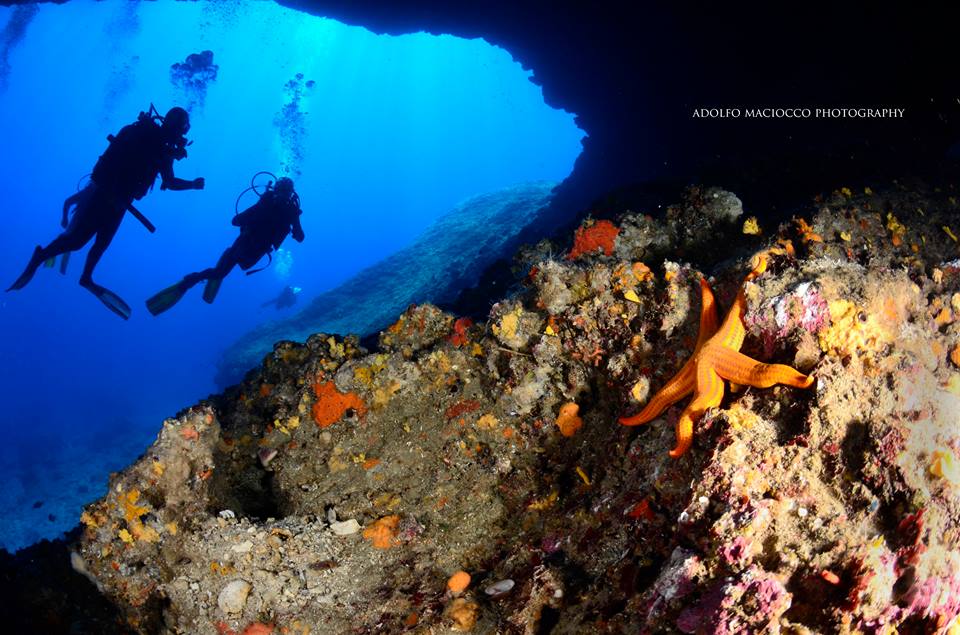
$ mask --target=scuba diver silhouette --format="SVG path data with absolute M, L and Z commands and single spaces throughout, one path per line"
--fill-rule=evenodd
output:
M 288 285 L 275 297 L 262 303 L 261 308 L 272 306 L 279 310 L 293 306 L 297 300 L 297 295 L 301 292 L 301 288 Z
M 90 291 L 112 311 L 127 320 L 132 310 L 118 295 L 94 282 L 92 276 L 94 269 L 115 235 L 126 212 L 130 212 L 152 232 L 156 229 L 133 205 L 133 201 L 141 199 L 152 187 L 158 174 L 162 177 L 161 190 L 203 189 L 206 181 L 201 177 L 189 181 L 174 176 L 173 161 L 187 157 L 186 147 L 191 143 L 184 138 L 190 127 L 188 112 L 181 107 L 173 107 L 162 117 L 151 104 L 150 110 L 139 114 L 137 121 L 122 128 L 116 136 L 108 135 L 109 146 L 99 158 L 93 169 L 88 186 L 64 200 L 61 225 L 66 229 L 46 247 L 37 246 L 23 273 L 6 291 L 22 289 L 28 284 L 41 264 L 58 256 L 80 249 L 96 235 L 95 241 L 87 256 L 79 284 Z M 68 224 L 68 211 L 73 207 L 73 217 Z
M 269 256 L 272 263 L 272 250 L 279 248 L 289 233 L 299 243 L 305 238 L 300 222 L 301 209 L 299 197 L 295 191 L 293 180 L 283 176 L 274 183 L 270 182 L 261 196 L 253 184 L 239 196 L 252 189 L 260 198 L 254 205 L 234 216 L 232 224 L 240 228 L 240 236 L 223 253 L 214 267 L 187 274 L 182 280 L 159 292 L 146 301 L 147 307 L 151 314 L 157 315 L 167 310 L 177 303 L 188 290 L 200 282 L 206 280 L 202 298 L 209 304 L 214 301 L 224 277 L 238 264 L 249 276 L 267 267 L 250 270 L 264 255 Z

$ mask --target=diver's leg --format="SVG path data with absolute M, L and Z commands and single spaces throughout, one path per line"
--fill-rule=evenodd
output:
M 79 284 L 93 293 L 105 306 L 123 319 L 128 319 L 131 313 L 131 309 L 125 301 L 112 291 L 93 282 L 92 275 L 94 269 L 115 235 L 123 218 L 125 207 L 121 209 L 105 210 L 114 212 L 113 216 L 107 216 L 97 232 L 95 241 L 88 254 L 80 280 Z
M 223 278 L 239 263 L 239 256 L 237 244 L 236 243 L 223 252 L 215 267 L 212 269 L 209 277 L 214 278 Z
M 242 256 L 240 248 L 241 239 L 238 239 L 231 247 L 224 251 L 216 266 L 212 270 L 208 270 L 208 275 L 206 284 L 202 296 L 204 301 L 208 303 L 212 303 L 216 297 L 223 279 L 238 263 Z
M 112 241 L 120 225 L 122 218 L 122 212 L 117 219 L 102 227 L 97 231 L 95 240 L 93 245 L 88 253 L 80 280 L 80 284 L 92 283 L 92 273 L 105 251 Z
M 37 245 L 26 267 L 19 277 L 5 291 L 20 290 L 28 284 L 39 267 L 47 258 L 43 257 L 43 248 Z
M 25 269 L 15 282 L 6 291 L 21 289 L 26 286 L 42 263 L 61 254 L 79 249 L 91 239 L 93 233 L 81 224 L 76 226 L 72 225 L 45 247 L 37 246 L 34 251 Z
M 221 278 L 216 277 L 231 259 L 229 255 L 232 248 L 228 248 L 221 257 L 216 266 L 188 274 L 176 283 L 162 290 L 149 298 L 146 303 L 148 311 L 155 316 L 168 310 L 176 304 L 185 294 L 191 288 L 203 280 L 208 280 L 208 288 L 211 281 L 215 281 L 217 287 Z M 205 289 L 204 298 L 216 296 L 216 289 L 209 291 Z
M 52 258 L 64 253 L 78 250 L 88 243 L 98 231 L 100 210 L 104 203 L 96 198 L 96 189 L 91 185 L 72 197 L 77 199 L 73 215 L 65 230 L 43 249 L 45 259 Z
M 224 251 L 215 266 L 200 271 L 187 274 L 181 282 L 189 288 L 202 281 L 218 278 L 222 279 L 237 265 L 236 246 L 233 245 Z
M 52 242 L 42 249 L 44 260 L 55 257 L 64 253 L 78 250 L 84 246 L 94 235 L 94 231 L 82 231 L 84 228 L 76 228 L 70 227 L 56 238 Z

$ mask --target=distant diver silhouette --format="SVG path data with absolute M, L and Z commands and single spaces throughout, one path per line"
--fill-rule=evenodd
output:
M 261 304 L 262 309 L 273 305 L 278 310 L 293 306 L 297 300 L 297 295 L 301 292 L 302 288 L 287 285 L 279 295 Z
M 28 284 L 41 264 L 64 254 L 61 271 L 66 269 L 66 254 L 81 248 L 95 236 L 97 237 L 87 256 L 79 284 L 89 290 L 111 310 L 124 319 L 128 319 L 131 309 L 118 295 L 94 282 L 92 276 L 94 269 L 115 235 L 126 212 L 131 212 L 151 233 L 156 228 L 133 206 L 133 201 L 141 199 L 153 186 L 157 175 L 162 176 L 161 189 L 176 190 L 203 189 L 206 181 L 201 177 L 191 180 L 174 177 L 173 162 L 187 157 L 186 147 L 190 144 L 185 137 L 190 125 L 187 111 L 179 107 L 172 108 L 162 117 L 151 104 L 150 110 L 139 114 L 137 121 L 122 128 L 118 134 L 108 136 L 109 146 L 94 165 L 89 185 L 64 200 L 61 225 L 66 229 L 46 247 L 36 247 L 24 271 L 6 291 L 22 289 Z M 67 221 L 72 207 L 73 217 Z
M 302 242 L 305 236 L 300 223 L 301 210 L 299 197 L 295 191 L 293 181 L 287 177 L 282 177 L 274 182 L 269 182 L 263 194 L 258 193 L 253 183 L 240 196 L 252 189 L 260 198 L 254 205 L 234 216 L 232 224 L 240 228 L 240 236 L 222 254 L 215 267 L 188 274 L 180 281 L 162 290 L 147 300 L 147 307 L 151 314 L 158 315 L 174 306 L 188 290 L 200 282 L 206 280 L 202 297 L 208 304 L 214 301 L 224 277 L 238 264 L 249 276 L 267 267 L 250 270 L 265 254 L 272 259 L 271 251 L 278 248 L 289 233 L 298 242 Z M 270 174 L 265 172 L 254 174 L 254 179 L 260 174 Z

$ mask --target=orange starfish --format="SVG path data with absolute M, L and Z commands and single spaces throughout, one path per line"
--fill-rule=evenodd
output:
M 681 415 L 676 427 L 677 445 L 669 453 L 674 459 L 682 456 L 692 444 L 694 422 L 700 419 L 707 409 L 719 406 L 724 395 L 724 380 L 766 389 L 778 383 L 808 389 L 815 380 L 786 365 L 761 363 L 739 352 L 745 336 L 745 329 L 742 322 L 746 307 L 745 291 L 742 287 L 722 325 L 718 326 L 716 302 L 707 282 L 701 278 L 702 309 L 699 335 L 694 353 L 681 369 L 659 392 L 654 395 L 639 414 L 621 418 L 620 423 L 631 426 L 647 423 L 656 417 L 669 406 L 692 393 L 695 395 Z M 767 260 L 764 252 L 756 258 L 754 269 L 745 277 L 745 283 L 760 275 L 766 268 Z

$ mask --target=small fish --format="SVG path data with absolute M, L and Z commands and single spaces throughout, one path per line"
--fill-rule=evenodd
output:
M 57 518 L 56 515 L 52 514 L 48 514 L 48 521 L 53 522 L 55 522 Z
M 38 509 L 43 506 L 44 502 L 44 501 L 40 500 L 42 501 L 36 501 L 32 506 L 33 509 Z

